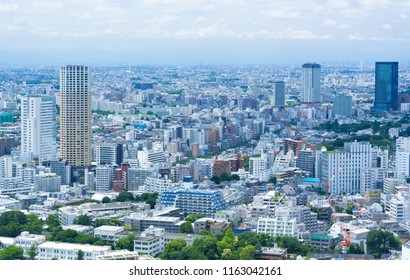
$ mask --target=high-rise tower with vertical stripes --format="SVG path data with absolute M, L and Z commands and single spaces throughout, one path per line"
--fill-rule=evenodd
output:
M 92 158 L 92 128 L 91 99 L 91 75 L 89 66 L 72 65 L 62 66 L 60 70 L 60 147 L 61 158 L 66 160 L 75 167 L 85 167 L 91 164 Z

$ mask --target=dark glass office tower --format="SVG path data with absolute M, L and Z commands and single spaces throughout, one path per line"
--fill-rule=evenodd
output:
M 398 110 L 398 62 L 376 62 L 376 66 L 375 73 L 376 77 L 375 82 L 375 98 L 374 107 L 371 109 L 375 112 L 380 113 L 387 111 L 394 110 Z

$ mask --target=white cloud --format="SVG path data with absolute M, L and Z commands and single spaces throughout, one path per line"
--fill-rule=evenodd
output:
M 365 39 L 367 38 L 362 35 L 358 33 L 354 33 L 356 34 L 352 34 L 347 37 L 348 40 L 359 41 L 360 41 L 367 40 Z
M 337 24 L 338 23 L 334 20 L 325 20 L 323 23 L 324 26 L 336 26 Z
M 382 29 L 386 29 L 386 30 L 394 28 L 393 27 L 393 26 L 389 24 L 384 24 L 383 26 L 382 24 Z
M 260 14 L 275 19 L 283 20 L 296 19 L 300 17 L 300 13 L 297 11 L 276 10 L 275 10 L 268 10 L 264 11 L 260 11 Z
M 350 5 L 348 1 L 344 0 L 329 0 L 328 2 L 327 0 L 327 5 L 331 7 L 331 8 L 338 9 L 344 9 L 349 7 Z
M 407 19 L 408 17 L 408 16 L 404 14 L 400 14 L 400 18 L 403 19 Z
M 19 6 L 16 4 L 0 4 L 0 13 L 8 13 L 15 12 L 19 10 Z
M 337 27 L 340 29 L 347 29 L 351 27 L 347 24 L 342 24 Z

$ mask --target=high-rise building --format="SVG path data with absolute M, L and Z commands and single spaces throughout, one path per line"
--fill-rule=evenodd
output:
M 321 179 L 324 184 L 329 187 L 328 190 L 330 194 L 340 195 L 345 194 L 353 194 L 360 193 L 361 189 L 360 183 L 361 175 L 361 171 L 368 169 L 372 166 L 372 149 L 370 144 L 365 142 L 351 142 L 344 144 L 344 150 L 342 151 L 323 152 L 321 155 Z
M 320 80 L 321 70 L 321 66 L 316 63 L 306 63 L 302 65 L 302 77 L 301 98 L 301 102 L 310 103 L 314 103 L 321 102 L 321 97 L 320 86 L 321 82 Z
M 285 82 L 281 81 L 276 81 L 274 84 L 274 106 L 284 106 L 285 104 Z
M 301 150 L 298 152 L 298 156 L 296 162 L 296 167 L 300 168 L 303 171 L 308 172 L 310 177 L 314 177 L 315 175 L 315 156 L 314 152 L 310 149 L 303 149 L 305 150 Z
M 27 96 L 21 98 L 21 153 L 23 162 L 36 161 L 41 164 L 41 163 L 55 159 L 56 155 L 56 138 L 55 119 L 55 98 L 50 96 Z
M 73 66 L 70 65 L 61 67 L 60 72 L 60 136 L 61 158 L 66 160 L 75 167 L 84 167 L 90 165 L 92 160 L 92 131 L 91 124 L 92 120 L 91 111 L 91 80 L 90 67 L 77 65 Z
M 375 98 L 374 107 L 372 108 L 372 112 L 377 113 L 382 113 L 386 111 L 394 110 L 398 110 L 398 62 L 376 62 L 375 75 Z
M 347 95 L 338 95 L 334 98 L 333 103 L 333 116 L 337 116 L 335 115 L 342 116 L 351 117 L 352 115 L 352 97 Z

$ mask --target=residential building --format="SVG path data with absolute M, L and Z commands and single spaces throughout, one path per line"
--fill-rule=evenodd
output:
M 138 252 L 139 254 L 143 253 L 144 254 L 148 254 L 152 256 L 156 256 L 164 252 L 165 248 L 165 244 L 164 240 L 165 230 L 161 228 L 156 228 L 151 226 L 140 234 L 135 237 L 134 242 L 134 251 Z
M 297 237 L 298 235 L 298 230 L 297 223 L 296 219 L 269 218 L 262 218 L 258 220 L 257 227 L 257 233 L 265 233 L 272 236 L 276 237 L 277 236 L 286 236 Z
M 306 63 L 302 65 L 302 82 L 300 98 L 301 102 L 310 103 L 314 103 L 321 102 L 321 97 L 320 86 L 321 82 L 320 80 L 321 70 L 321 66 L 316 63 Z
M 34 161 L 41 163 L 56 159 L 56 132 L 55 123 L 56 119 L 55 112 L 55 98 L 50 96 L 39 96 L 36 95 L 32 96 L 21 97 L 21 156 L 23 163 Z
M 81 250 L 83 253 L 83 260 L 94 260 L 98 257 L 107 254 L 111 250 L 111 246 L 99 246 L 86 244 L 82 244 L 57 242 L 46 241 L 38 246 L 38 254 L 35 259 L 42 260 L 51 260 L 55 259 L 60 260 L 76 260 L 78 256 L 78 252 Z
M 91 109 L 91 71 L 89 66 L 70 65 L 60 67 L 60 148 L 61 158 L 66 160 L 71 165 L 77 167 L 81 167 L 90 166 L 92 159 L 92 131 L 91 124 L 92 120 Z

